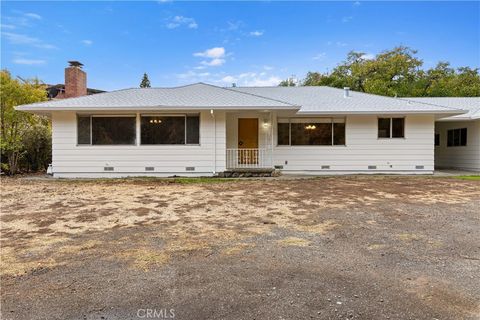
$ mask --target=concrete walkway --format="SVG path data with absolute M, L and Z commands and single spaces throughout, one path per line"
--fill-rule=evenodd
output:
M 451 169 L 446 169 L 442 170 L 435 170 L 434 172 L 434 176 L 476 176 L 480 175 L 480 172 L 476 171 L 457 170 Z

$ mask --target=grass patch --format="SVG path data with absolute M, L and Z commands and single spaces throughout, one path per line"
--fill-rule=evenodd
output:
M 480 175 L 466 175 L 462 176 L 455 176 L 454 178 L 465 180 L 480 181 Z

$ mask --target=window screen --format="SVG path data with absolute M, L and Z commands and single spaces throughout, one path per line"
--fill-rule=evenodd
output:
M 392 138 L 404 138 L 404 127 L 405 119 L 403 118 L 392 118 Z
M 378 138 L 390 138 L 390 118 L 379 118 L 378 121 Z

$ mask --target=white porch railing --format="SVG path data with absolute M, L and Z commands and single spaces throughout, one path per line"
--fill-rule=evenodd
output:
M 233 149 L 227 149 L 226 159 L 227 169 L 252 169 L 269 168 L 273 168 L 272 151 L 271 149 L 259 148 L 237 148 Z

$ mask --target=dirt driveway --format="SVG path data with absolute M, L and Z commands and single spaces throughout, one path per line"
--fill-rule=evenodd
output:
M 480 319 L 480 182 L 428 177 L 354 177 L 331 177 L 303 180 L 255 180 L 192 184 L 171 183 L 157 180 L 95 181 L 39 181 L 20 179 L 3 179 L 1 207 L 1 319 L 336 319 Z

